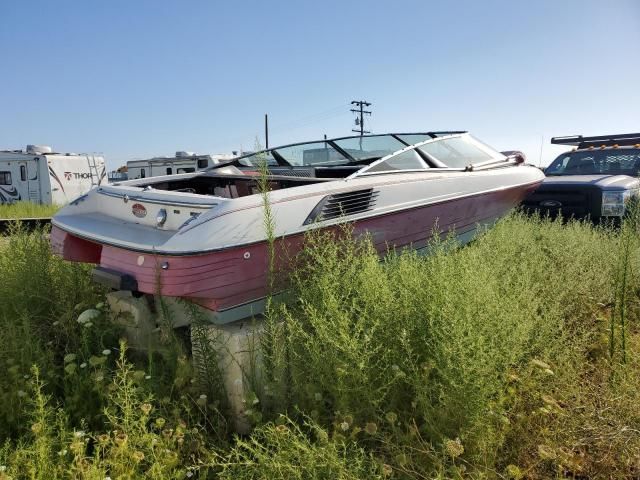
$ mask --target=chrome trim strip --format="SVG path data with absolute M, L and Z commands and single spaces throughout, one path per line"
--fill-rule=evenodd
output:
M 517 165 L 517 162 L 514 160 L 505 159 L 507 160 L 501 160 L 488 162 L 484 162 L 480 164 L 475 164 L 471 165 L 469 171 L 481 171 L 501 168 L 515 166 Z
M 218 205 L 220 203 L 203 204 L 199 204 L 187 202 L 173 201 L 162 201 L 128 194 L 119 194 L 112 192 L 108 192 L 98 188 L 97 193 L 107 196 L 118 198 L 122 199 L 126 195 L 128 196 L 129 200 L 154 204 L 173 206 L 177 206 L 199 208 L 212 208 Z
M 463 172 L 466 170 L 464 168 L 442 167 L 432 167 L 425 169 L 411 169 L 390 171 L 368 172 L 364 172 L 358 175 L 358 177 L 362 177 L 371 176 L 393 174 L 416 173 L 436 173 L 457 171 L 459 172 Z

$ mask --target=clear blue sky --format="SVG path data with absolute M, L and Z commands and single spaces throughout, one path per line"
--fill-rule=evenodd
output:
M 94 1 L 53 0 L 49 1 L 0 0 L 0 148 L 22 148 L 26 143 L 49 144 L 61 151 L 103 152 L 111 168 L 132 159 L 185 150 L 207 153 L 253 148 L 256 136 L 263 137 L 263 113 L 270 113 L 271 145 L 349 134 L 354 122 L 347 103 L 356 98 L 373 102 L 372 132 L 465 129 L 499 149 L 521 149 L 537 164 L 544 135 L 543 164 L 559 151 L 547 143 L 551 135 L 640 132 L 640 0 L 581 1 L 304 1 L 124 0 Z

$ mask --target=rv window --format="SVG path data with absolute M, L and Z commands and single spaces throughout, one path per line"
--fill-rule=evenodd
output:
M 185 173 L 191 173 L 195 171 L 195 169 L 193 168 L 179 168 L 177 171 L 178 174 Z
M 21 181 L 26 181 L 27 179 L 26 168 L 27 167 L 23 165 L 21 166 L 20 167 L 20 173 Z
M 144 168 L 142 169 L 141 170 L 140 178 L 144 178 L 146 177 L 145 170 Z
M 170 167 L 166 168 L 166 173 L 167 175 L 171 175 L 172 173 L 172 169 L 173 168 Z
M 204 158 L 206 159 L 198 159 L 197 163 L 197 167 L 200 169 L 205 168 L 208 166 L 208 159 Z
M 11 172 L 3 171 L 5 172 L 0 171 L 0 185 L 12 185 Z

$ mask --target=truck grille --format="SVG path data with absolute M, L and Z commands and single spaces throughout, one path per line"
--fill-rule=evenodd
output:
M 594 199 L 593 192 L 582 187 L 579 190 L 574 187 L 549 187 L 545 188 L 543 184 L 539 189 L 528 197 L 523 202 L 523 207 L 529 211 L 536 211 L 544 215 L 556 216 L 560 214 L 566 218 L 574 217 L 577 218 L 584 218 L 588 216 L 598 216 L 599 212 L 594 211 Z

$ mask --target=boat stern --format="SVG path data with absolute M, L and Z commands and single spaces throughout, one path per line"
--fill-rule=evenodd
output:
M 99 264 L 102 250 L 102 245 L 98 243 L 92 242 L 71 234 L 54 225 L 51 230 L 50 239 L 51 248 L 53 253 L 60 256 L 66 260 L 76 262 Z

